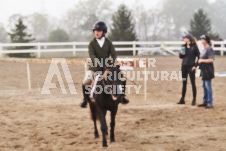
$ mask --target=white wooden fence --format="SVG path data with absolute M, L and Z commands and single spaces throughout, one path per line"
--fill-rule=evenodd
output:
M 88 42 L 59 42 L 57 43 L 0 43 L 0 57 L 1 57 L 5 56 L 2 54 L 17 53 L 35 53 L 36 57 L 40 58 L 41 57 L 41 53 L 46 52 L 73 52 L 71 57 L 75 57 L 77 52 L 87 52 L 88 50 Z M 169 53 L 170 54 L 174 55 L 178 55 L 178 53 L 181 49 L 181 45 L 185 42 L 179 41 L 173 41 L 153 42 L 131 41 L 132 42 L 125 41 L 127 42 L 113 42 L 113 43 L 116 47 L 117 52 L 118 51 L 131 51 L 134 57 L 137 53 L 136 52 L 146 51 L 150 52 L 149 55 L 153 54 L 160 51 L 162 55 L 164 51 Z M 219 51 L 221 56 L 223 56 L 226 50 L 225 45 L 226 47 L 226 41 L 213 41 L 212 44 L 215 51 Z M 21 47 L 19 46 L 27 47 L 31 46 L 35 47 L 33 49 L 15 50 L 9 50 L 10 46 L 11 48 L 16 47 Z M 199 40 L 198 44 L 201 51 L 203 49 L 201 44 Z M 52 47 L 59 47 L 57 48 L 50 48 Z

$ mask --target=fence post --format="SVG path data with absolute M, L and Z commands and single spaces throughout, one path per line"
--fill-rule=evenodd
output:
M 37 48 L 38 52 L 37 53 L 37 57 L 40 58 L 41 56 L 41 47 L 40 43 L 38 43 Z
M 161 42 L 161 47 L 160 45 L 161 52 L 162 57 L 163 56 L 164 46 L 164 42 Z
M 77 56 L 76 55 L 76 42 L 73 42 L 73 57 Z
M 136 54 L 136 43 L 137 42 L 133 41 L 133 56 L 137 55 Z
M 26 62 L 27 66 L 27 72 L 28 86 L 28 90 L 31 91 L 31 85 L 30 72 L 29 62 L 28 61 Z
M 221 56 L 224 56 L 224 49 L 223 51 L 224 47 L 224 42 L 222 40 L 221 45 Z
M 214 48 L 215 50 L 214 45 L 214 41 L 212 39 L 211 44 L 211 45 L 214 51 L 215 51 Z
M 146 102 L 147 105 L 147 71 L 146 62 L 144 65 L 144 99 Z M 146 61 L 146 60 L 145 59 L 145 61 Z
M 0 57 L 3 57 L 2 50 L 2 44 L 0 44 Z

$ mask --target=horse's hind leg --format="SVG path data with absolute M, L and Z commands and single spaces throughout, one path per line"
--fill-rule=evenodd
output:
M 110 140 L 111 142 L 115 142 L 114 130 L 115 126 L 115 120 L 116 112 L 118 111 L 111 111 L 111 120 L 110 127 L 111 125 L 110 136 Z

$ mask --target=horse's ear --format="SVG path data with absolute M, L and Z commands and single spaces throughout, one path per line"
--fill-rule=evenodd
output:
M 120 69 L 120 65 L 118 65 L 120 64 L 116 65 L 117 68 Z

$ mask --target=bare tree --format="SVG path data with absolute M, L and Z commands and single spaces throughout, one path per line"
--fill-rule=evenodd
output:
M 226 16 L 225 11 L 226 13 L 226 1 L 224 0 L 217 0 L 210 6 L 212 7 L 211 10 L 212 10 L 211 13 L 208 14 L 210 17 L 212 21 L 212 23 L 213 31 L 219 33 L 221 37 L 222 38 L 226 39 L 226 27 L 225 29 L 226 21 Z
M 190 20 L 195 12 L 197 10 L 200 8 L 208 9 L 209 7 L 209 5 L 208 0 L 164 0 L 163 3 L 162 9 L 162 13 L 166 15 L 170 18 L 173 18 L 174 26 L 174 34 L 170 37 L 175 38 L 181 38 L 183 29 L 189 29 L 190 21 Z
M 34 36 L 35 38 L 36 36 L 36 41 L 47 41 L 48 39 L 49 34 L 50 32 L 53 28 L 53 26 L 51 22 L 50 21 L 50 17 L 47 15 L 38 13 L 34 13 L 34 14 L 28 16 L 27 19 L 28 17 L 28 22 L 30 25 L 30 27 Z
M 137 22 L 137 26 L 136 27 L 138 32 L 138 37 L 140 40 L 144 40 L 146 41 L 150 40 L 154 40 L 154 41 L 160 38 L 161 37 L 161 33 L 162 29 L 164 26 L 162 21 L 163 21 L 162 15 L 160 11 L 158 10 L 145 10 L 143 6 L 138 6 L 137 8 L 136 6 L 136 11 L 134 11 L 135 17 Z
M 159 10 L 151 10 L 150 13 L 150 18 L 149 16 L 150 20 L 150 26 L 152 34 L 152 40 L 155 41 L 156 41 L 158 37 L 157 35 L 160 35 L 161 30 L 163 27 L 162 20 L 162 16 Z
M 0 42 L 7 42 L 7 33 L 3 25 L 1 23 L 0 25 Z
M 79 41 L 84 40 L 88 40 L 87 37 L 89 37 L 90 33 L 92 33 L 92 27 L 95 21 L 93 19 L 96 19 L 104 21 L 109 24 L 111 20 L 111 13 L 112 15 L 111 6 L 111 1 L 109 0 L 80 0 L 75 6 L 73 9 L 69 10 L 62 20 L 61 23 L 62 21 L 61 27 L 67 31 L 70 35 L 70 41 L 75 40 Z M 90 22 L 90 16 L 94 16 L 96 18 L 92 18 L 92 22 L 91 20 Z M 87 27 L 89 27 L 89 31 L 88 29 Z

